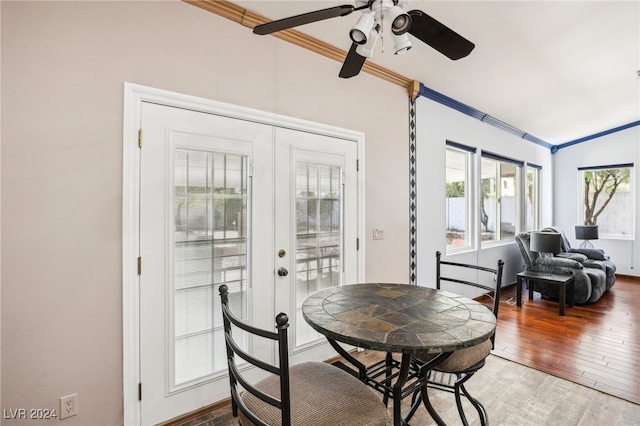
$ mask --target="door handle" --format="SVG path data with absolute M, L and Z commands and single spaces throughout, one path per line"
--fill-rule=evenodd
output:
M 280 267 L 277 272 L 279 276 L 284 277 L 288 275 L 288 270 L 286 268 L 282 267 Z

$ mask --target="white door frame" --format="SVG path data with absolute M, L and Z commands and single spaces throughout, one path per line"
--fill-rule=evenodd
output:
M 124 425 L 140 425 L 140 404 L 137 387 L 140 382 L 139 324 L 139 297 L 138 276 L 139 236 L 139 197 L 140 149 L 138 145 L 142 102 L 150 102 L 251 121 L 354 141 L 358 144 L 359 174 L 357 213 L 359 218 L 357 234 L 359 239 L 364 237 L 364 137 L 363 133 L 224 103 L 130 83 L 124 83 L 123 145 L 123 199 L 122 240 L 123 256 L 122 260 L 123 310 L 123 379 Z M 365 252 L 363 243 L 357 255 L 357 276 L 359 281 L 364 280 L 364 266 Z

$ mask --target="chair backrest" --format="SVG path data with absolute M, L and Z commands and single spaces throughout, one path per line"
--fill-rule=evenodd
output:
M 233 413 L 236 415 L 238 409 L 256 425 L 265 426 L 270 426 L 262 420 L 245 405 L 238 390 L 238 385 L 242 386 L 245 390 L 261 400 L 281 410 L 283 426 L 291 426 L 291 420 L 289 369 L 287 333 L 288 325 L 288 316 L 282 312 L 275 317 L 275 324 L 276 332 L 265 330 L 250 326 L 233 315 L 229 309 L 228 296 L 228 289 L 227 285 L 220 285 L 220 291 L 225 339 L 226 345 Z M 278 346 L 279 360 L 278 366 L 263 361 L 251 355 L 240 347 L 238 343 L 234 338 L 232 330 L 235 327 L 252 335 L 276 341 Z M 263 370 L 280 377 L 280 400 L 261 391 L 251 384 L 243 375 L 236 362 L 236 356 Z
M 476 265 L 445 261 L 441 260 L 441 254 L 438 250 L 436 253 L 436 283 L 437 289 L 441 289 L 441 283 L 444 281 L 478 288 L 486 290 L 492 293 L 493 301 L 490 309 L 497 318 L 498 314 L 502 284 L 502 279 L 504 264 L 502 260 L 497 260 L 497 268 L 490 268 Z M 473 270 L 488 273 L 494 277 L 482 281 L 488 284 L 480 283 L 476 273 L 476 279 L 472 280 L 464 278 L 469 276 L 463 273 L 464 271 Z M 492 345 L 494 342 L 495 334 L 491 337 Z M 443 273 L 443 266 L 445 266 L 445 273 Z

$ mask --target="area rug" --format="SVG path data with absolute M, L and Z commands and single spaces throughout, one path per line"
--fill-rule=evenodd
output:
M 487 363 L 468 383 L 467 387 L 472 395 L 477 395 L 488 411 L 491 424 L 515 426 L 526 425 L 591 426 L 610 425 L 637 425 L 640 418 L 640 406 L 633 403 L 502 358 L 492 355 L 487 358 Z M 458 424 L 455 410 L 444 408 L 450 401 L 439 401 L 452 395 L 438 395 L 433 398 L 434 405 L 438 402 L 443 404 L 442 411 L 447 413 L 446 424 Z M 434 424 L 426 421 L 422 424 Z
M 637 425 L 640 418 L 640 406 L 635 404 L 510 361 L 490 354 L 485 365 L 466 385 L 470 393 L 482 402 L 488 412 L 490 425 L 519 426 L 538 426 L 543 425 L 556 426 L 626 426 Z M 444 391 L 432 390 L 429 394 L 434 407 L 448 425 L 461 425 L 453 394 Z M 184 424 L 180 426 L 221 426 L 238 425 L 237 420 L 231 416 L 230 408 L 225 408 Z M 411 421 L 411 426 L 424 426 L 436 424 L 422 406 Z M 470 404 L 465 403 L 469 425 L 480 425 L 479 419 Z M 409 401 L 405 400 L 403 412 L 408 410 Z

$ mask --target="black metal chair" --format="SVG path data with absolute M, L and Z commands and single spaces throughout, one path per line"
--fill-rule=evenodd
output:
M 464 385 L 477 371 L 485 365 L 485 360 L 494 346 L 495 333 L 489 339 L 470 347 L 455 351 L 429 371 L 426 386 L 414 394 L 411 410 L 405 419 L 408 421 L 422 402 L 436 422 L 442 426 L 444 423 L 432 406 L 428 398 L 427 388 L 434 388 L 454 393 L 457 407 L 463 424 L 468 425 L 462 404 L 461 393 L 465 396 L 477 411 L 483 426 L 488 424 L 488 415 L 483 405 L 469 394 Z M 488 307 L 496 318 L 498 314 L 504 264 L 503 260 L 498 260 L 496 269 L 474 265 L 451 262 L 441 260 L 441 254 L 438 250 L 436 254 L 436 283 L 437 289 L 441 289 L 441 283 L 444 281 L 461 285 L 477 287 L 487 291 L 493 302 Z M 418 363 L 426 362 L 433 358 L 433 355 L 414 356 Z M 469 270 L 478 271 L 474 280 L 465 278 L 464 272 Z M 483 272 L 488 274 L 482 281 L 478 276 Z M 446 269 L 446 274 L 441 273 L 443 265 Z
M 284 313 L 278 314 L 275 319 L 276 332 L 255 328 L 241 321 L 230 312 L 228 300 L 228 287 L 222 284 L 220 291 L 225 338 L 226 343 L 233 416 L 238 417 L 241 425 L 281 426 L 313 426 L 360 425 L 381 426 L 390 424 L 389 416 L 379 394 L 364 383 L 343 370 L 324 362 L 306 362 L 289 367 L 287 334 L 288 318 Z M 233 329 L 237 332 L 243 331 L 250 334 L 252 338 L 264 338 L 277 342 L 279 364 L 274 365 L 259 359 L 245 351 L 234 338 Z M 237 364 L 238 358 L 271 374 L 255 383 L 245 377 L 247 373 L 251 369 Z

